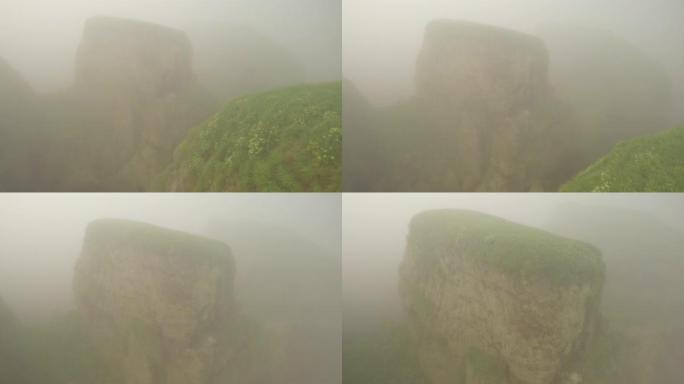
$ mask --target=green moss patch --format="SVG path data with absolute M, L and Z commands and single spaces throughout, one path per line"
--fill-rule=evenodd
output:
M 564 192 L 679 192 L 684 191 L 684 126 L 661 133 L 644 136 L 617 144 L 611 152 L 578 174 L 574 179 L 567 183 L 560 190 Z
M 477 212 L 462 210 L 434 210 L 418 214 L 411 221 L 408 240 L 409 252 L 416 255 L 421 266 L 436 267 L 442 258 L 460 254 L 475 258 L 502 270 L 522 277 L 533 276 L 540 276 L 558 284 L 570 284 L 585 281 L 599 281 L 603 278 L 604 267 L 599 250 L 588 244 L 558 236 L 541 230 Z
M 222 261 L 232 260 L 230 248 L 222 242 L 180 231 L 160 227 L 145 223 L 119 219 L 101 219 L 90 223 L 86 231 L 85 241 L 87 245 L 125 244 L 154 252 L 170 253 L 198 257 L 204 257 Z
M 426 29 L 427 40 L 435 41 L 441 44 L 448 42 L 456 41 L 460 39 L 467 40 L 476 40 L 481 43 L 499 47 L 500 48 L 504 47 L 516 49 L 522 49 L 537 50 L 541 55 L 546 55 L 542 41 L 537 37 L 510 29 L 462 20 L 439 19 L 429 23 Z
M 170 189 L 186 191 L 339 191 L 341 186 L 341 86 L 339 82 L 314 85 L 294 86 L 234 99 L 222 111 L 192 130 L 176 150 L 173 163 L 155 180 L 155 189 Z

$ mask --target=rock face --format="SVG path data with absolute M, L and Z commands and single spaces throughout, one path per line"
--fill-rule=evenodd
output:
M 417 60 L 416 73 L 416 94 L 420 112 L 425 116 L 428 132 L 439 145 L 425 153 L 433 153 L 435 165 L 444 169 L 444 177 L 451 184 L 445 189 L 472 190 L 519 190 L 542 189 L 556 185 L 562 178 L 563 158 L 571 141 L 566 140 L 573 132 L 561 123 L 563 111 L 553 97 L 548 80 L 548 55 L 542 41 L 532 36 L 495 27 L 460 21 L 442 21 L 431 22 L 426 29 L 424 44 Z
M 405 257 L 400 270 L 400 292 L 419 346 L 420 364 L 432 383 L 512 383 L 539 384 L 558 383 L 576 374 L 571 370 L 597 328 L 599 300 L 603 282 L 603 265 L 598 251 L 591 246 L 490 216 L 468 211 L 427 211 L 412 219 Z
M 147 23 L 120 19 L 98 17 L 87 20 L 77 56 L 75 86 L 86 87 L 90 90 L 101 88 L 105 90 L 115 90 L 120 89 L 139 92 L 143 97 L 164 96 L 184 93 L 191 87 L 194 80 L 192 69 L 192 50 L 189 40 L 183 32 L 165 27 Z
M 98 17 L 86 22 L 82 41 L 77 54 L 75 77 L 75 91 L 77 99 L 86 105 L 90 113 L 87 126 L 88 131 L 83 133 L 89 146 L 94 146 L 97 160 L 92 164 L 94 177 L 101 179 L 110 179 L 116 189 L 140 190 L 146 188 L 147 184 L 171 158 L 172 152 L 188 130 L 212 112 L 214 106 L 211 98 L 203 94 L 196 83 L 192 68 L 192 46 L 184 32 L 153 24 L 121 19 Z
M 0 373 L 4 380 L 14 383 L 21 384 L 26 384 L 34 382 L 33 378 L 31 374 L 32 371 L 25 356 L 23 355 L 24 349 L 21 337 L 22 330 L 8 307 L 1 296 L 0 299 Z
M 86 321 L 91 339 L 113 372 L 119 372 L 121 382 L 132 384 L 212 383 L 229 364 L 233 347 L 229 341 L 236 316 L 233 292 L 234 267 L 230 249 L 223 243 L 145 224 L 120 220 L 102 220 L 91 223 L 87 230 L 81 256 L 76 265 L 74 287 L 79 311 Z
M 37 148 L 43 134 L 41 130 L 42 123 L 38 97 L 21 75 L 0 58 L 0 191 L 20 191 L 30 188 L 31 176 L 35 177 L 41 159 L 41 155 Z

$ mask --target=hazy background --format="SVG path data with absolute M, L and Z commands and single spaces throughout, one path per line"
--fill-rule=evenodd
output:
M 1 194 L 0 199 L 0 293 L 15 314 L 23 321 L 42 320 L 72 308 L 72 279 L 74 264 L 79 255 L 86 225 L 93 220 L 106 217 L 136 220 L 202 235 L 216 232 L 216 221 L 227 224 L 247 222 L 266 227 L 284 228 L 323 249 L 326 255 L 339 256 L 340 242 L 340 197 L 334 194 L 272 194 Z M 237 277 L 247 272 L 237 264 Z
M 677 0 L 582 0 L 572 1 L 550 0 L 343 0 L 343 76 L 351 80 L 372 103 L 378 106 L 388 105 L 411 96 L 413 92 L 414 67 L 418 51 L 422 43 L 424 26 L 431 20 L 442 18 L 467 20 L 496 25 L 534 34 L 543 24 L 550 23 L 567 24 L 604 29 L 634 44 L 662 65 L 669 73 L 674 86 L 674 101 L 680 105 L 684 102 L 684 50 L 681 45 L 684 34 L 684 2 Z M 679 108 L 677 122 L 681 122 L 684 112 Z
M 345 384 L 376 383 L 427 383 L 429 378 L 439 377 L 457 382 L 459 377 L 437 376 L 439 371 L 432 355 L 421 348 L 422 343 L 446 341 L 438 331 L 422 333 L 421 328 L 439 327 L 439 320 L 416 323 L 404 311 L 398 292 L 399 268 L 405 253 L 409 222 L 416 213 L 431 209 L 466 209 L 485 213 L 594 245 L 601 251 L 605 269 L 599 312 L 601 319 L 599 335 L 592 335 L 593 349 L 581 357 L 590 362 L 591 368 L 582 368 L 583 382 L 602 383 L 681 383 L 684 376 L 681 363 L 684 353 L 684 304 L 682 275 L 684 271 L 684 224 L 681 219 L 684 214 L 684 197 L 680 194 L 556 194 L 458 193 L 454 194 L 348 194 L 343 197 L 343 361 Z
M 391 320 L 403 316 L 398 295 L 398 268 L 404 254 L 410 219 L 419 212 L 431 209 L 452 208 L 474 210 L 490 214 L 516 222 L 548 230 L 555 213 L 571 204 L 587 207 L 616 208 L 648 214 L 655 217 L 667 225 L 684 232 L 684 224 L 681 219 L 684 214 L 684 197 L 677 194 L 570 194 L 507 193 L 405 194 L 347 194 L 343 196 L 342 257 L 344 310 L 345 314 L 345 327 L 358 322 Z M 597 221 L 602 215 L 601 211 L 597 211 Z M 648 261 L 647 255 L 643 255 L 643 263 Z M 606 234 L 610 233 L 611 228 L 606 228 Z
M 293 54 L 305 66 L 307 81 L 312 82 L 338 79 L 340 75 L 340 0 L 199 0 L 195 1 L 183 0 L 94 0 L 1 0 L 0 5 L 0 56 L 21 73 L 38 92 L 50 92 L 62 89 L 71 84 L 75 54 L 80 40 L 84 21 L 91 16 L 111 16 L 129 18 L 157 23 L 187 31 L 215 23 L 226 24 L 237 27 L 247 27 L 266 36 Z

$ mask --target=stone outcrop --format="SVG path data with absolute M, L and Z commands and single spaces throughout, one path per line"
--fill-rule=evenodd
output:
M 20 74 L 0 57 L 0 191 L 21 191 L 29 188 L 31 177 L 37 177 L 37 169 L 42 157 L 37 145 L 43 138 L 41 112 L 38 97 Z
M 120 373 L 119 381 L 129 384 L 200 384 L 216 382 L 235 356 L 235 329 L 237 318 L 233 294 L 234 267 L 230 248 L 221 242 L 141 223 L 119 220 L 99 220 L 88 226 L 81 255 L 75 269 L 74 288 L 78 309 L 86 323 L 90 338 L 113 373 Z
M 604 270 L 599 252 L 592 246 L 483 214 L 467 211 L 444 210 L 421 213 L 412 220 L 405 257 L 400 270 L 400 293 L 418 344 L 420 364 L 432 384 L 463 382 L 467 384 L 480 383 L 549 384 L 562 382 L 578 375 L 573 369 L 598 326 L 599 306 Z
M 189 129 L 213 112 L 214 102 L 197 85 L 192 67 L 192 45 L 184 32 L 158 25 L 130 20 L 100 17 L 87 20 L 77 54 L 74 91 L 76 98 L 88 114 L 85 132 L 80 132 L 88 146 L 95 147 L 96 161 L 89 160 L 93 175 L 101 183 L 113 183 L 108 189 L 140 190 L 147 188 L 149 182 L 171 159 L 172 153 Z M 83 168 L 85 164 L 79 164 L 75 167 Z
M 416 64 L 416 96 L 420 113 L 425 117 L 427 134 L 433 136 L 432 147 L 425 155 L 434 157 L 433 166 L 443 169 L 444 178 L 449 184 L 438 189 L 463 190 L 522 190 L 554 188 L 565 176 L 571 144 L 572 129 L 563 123 L 567 117 L 559 104 L 554 100 L 548 80 L 548 54 L 541 40 L 533 36 L 505 29 L 462 21 L 438 20 L 427 25 L 423 46 Z

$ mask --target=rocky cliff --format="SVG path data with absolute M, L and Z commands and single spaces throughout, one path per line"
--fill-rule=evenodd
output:
M 400 292 L 419 346 L 420 364 L 431 383 L 513 383 L 540 384 L 572 382 L 579 377 L 574 368 L 598 326 L 598 308 L 604 272 L 599 252 L 592 246 L 483 214 L 467 211 L 441 210 L 422 213 L 413 218 L 408 236 L 406 253 L 400 269 Z
M 211 98 L 198 87 L 192 68 L 192 47 L 184 32 L 153 24 L 121 19 L 99 17 L 87 20 L 77 54 L 74 91 L 76 99 L 86 113 L 83 132 L 78 132 L 86 146 L 81 151 L 90 154 L 89 161 L 74 165 L 78 170 L 90 165 L 90 176 L 97 184 L 110 183 L 110 188 L 130 190 L 146 189 L 149 182 L 171 159 L 172 151 L 190 128 L 210 114 L 214 107 Z M 98 187 L 85 185 L 79 188 L 94 189 Z M 73 182 L 87 183 L 81 179 Z
M 548 80 L 548 54 L 542 41 L 535 37 L 514 31 L 462 21 L 438 20 L 427 25 L 423 45 L 416 64 L 416 95 L 419 112 L 425 119 L 425 135 L 432 135 L 431 148 L 423 154 L 433 158 L 432 165 L 441 170 L 443 183 L 449 184 L 438 189 L 465 190 L 519 190 L 544 189 L 557 184 L 569 165 L 568 159 L 572 159 L 572 127 L 566 125 L 567 117 L 561 105 L 554 99 Z
M 0 374 L 3 379 L 13 383 L 22 384 L 34 383 L 32 372 L 26 355 L 24 354 L 25 350 L 21 337 L 22 329 L 1 296 L 0 299 Z
M 43 156 L 38 149 L 40 143 L 49 139 L 44 138 L 42 112 L 39 99 L 30 86 L 10 65 L 0 58 L 0 191 L 19 191 L 30 188 L 31 178 L 37 176 Z M 16 150 L 21 147 L 21 151 Z
M 112 372 L 121 374 L 117 381 L 132 384 L 213 383 L 229 369 L 236 353 L 235 327 L 237 318 L 233 295 L 234 264 L 229 247 L 220 242 L 150 225 L 120 220 L 100 220 L 90 224 L 87 230 L 81 255 L 75 268 L 74 289 L 79 311 L 86 323 L 90 337 Z

